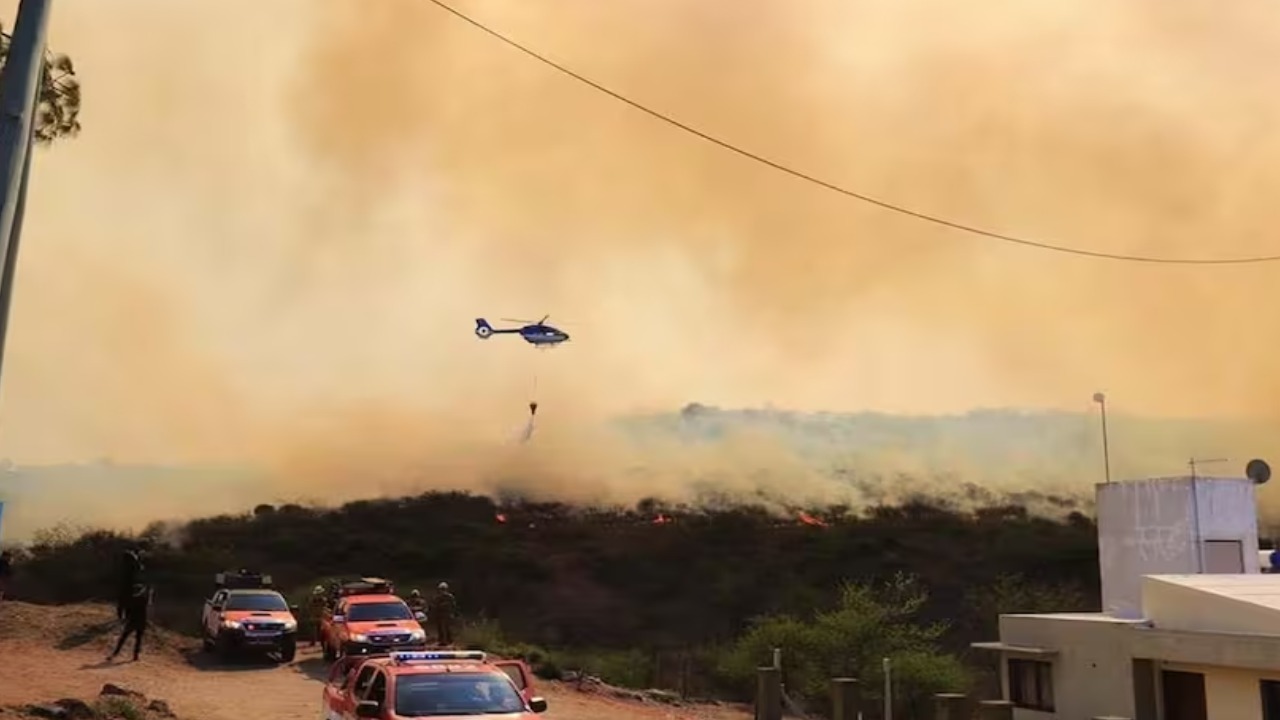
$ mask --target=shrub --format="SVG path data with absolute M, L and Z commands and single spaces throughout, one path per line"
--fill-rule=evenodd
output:
M 770 664 L 774 647 L 782 649 L 784 679 L 791 697 L 819 708 L 828 703 L 831 677 L 854 677 L 863 681 L 867 698 L 877 699 L 884 680 L 882 658 L 890 658 L 896 708 L 909 715 L 924 707 L 932 693 L 967 690 L 968 677 L 958 658 L 940 651 L 938 641 L 946 629 L 942 624 L 920 625 L 913 618 L 927 600 L 927 595 L 916 579 L 901 574 L 882 587 L 850 582 L 842 585 L 837 606 L 808 620 L 784 615 L 760 618 L 723 657 L 719 671 L 741 688 L 751 687 L 759 666 Z

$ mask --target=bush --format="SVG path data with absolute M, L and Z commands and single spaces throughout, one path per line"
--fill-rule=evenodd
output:
M 636 689 L 645 689 L 653 686 L 654 659 L 647 653 L 637 650 L 606 650 L 577 649 L 555 652 L 555 663 L 565 671 L 574 671 L 597 677 L 608 684 L 620 687 Z
M 831 677 L 853 677 L 862 680 L 867 697 L 875 701 L 883 684 L 882 658 L 890 658 L 896 708 L 907 716 L 923 711 L 934 692 L 967 690 L 969 679 L 958 658 L 938 650 L 938 641 L 946 629 L 942 624 L 918 625 L 913 619 L 927 600 L 927 595 L 916 579 L 901 574 L 882 587 L 847 582 L 841 588 L 837 607 L 808 619 L 785 616 L 761 617 L 725 655 L 719 669 L 728 679 L 744 689 L 754 684 L 757 668 L 771 663 L 773 648 L 782 649 L 784 678 L 791 697 L 819 708 L 827 706 Z
M 126 697 L 116 696 L 107 696 L 99 699 L 94 705 L 93 709 L 97 716 L 103 718 L 110 718 L 114 720 L 145 720 L 147 713 L 136 705 L 134 701 Z

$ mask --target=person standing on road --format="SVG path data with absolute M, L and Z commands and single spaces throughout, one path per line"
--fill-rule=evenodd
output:
M 320 637 L 322 620 L 329 611 L 329 602 L 324 587 L 319 584 L 314 588 L 310 602 L 310 607 L 314 633 L 310 643 L 312 646 L 316 645 Z
M 125 549 L 121 556 L 118 579 L 117 602 L 117 618 L 122 621 L 126 619 L 126 606 L 130 603 L 134 587 L 138 582 L 143 569 L 140 544 L 134 543 Z
M 428 611 L 428 603 L 422 596 L 419 590 L 413 589 L 407 602 L 410 609 L 415 615 L 415 618 L 424 631 L 428 629 L 423 621 Z
M 0 602 L 4 599 L 5 593 L 8 585 L 13 574 L 13 557 L 10 551 L 0 552 Z
M 434 619 L 437 635 L 437 641 L 439 645 L 444 646 L 452 645 L 452 620 L 457 608 L 456 597 L 451 593 L 447 582 L 441 582 L 437 587 L 437 592 L 431 603 L 430 614 Z
M 125 625 L 113 652 L 108 656 L 108 661 L 114 660 L 131 634 L 135 637 L 133 660 L 138 661 L 148 620 L 149 609 L 152 597 L 152 590 L 143 584 L 135 584 L 131 589 L 130 597 L 125 604 L 124 613 Z

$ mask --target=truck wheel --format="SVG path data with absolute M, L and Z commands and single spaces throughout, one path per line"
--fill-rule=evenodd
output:
M 282 642 L 279 653 L 282 663 L 290 663 L 296 658 L 296 640 L 291 639 Z
M 220 661 L 224 662 L 228 662 L 233 659 L 234 649 L 229 638 L 223 636 L 219 636 L 216 641 L 215 648 Z

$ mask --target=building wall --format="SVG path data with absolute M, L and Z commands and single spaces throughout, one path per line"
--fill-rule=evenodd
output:
M 1259 573 L 1256 485 L 1246 478 L 1203 478 L 1197 481 L 1195 488 L 1196 503 L 1199 517 L 1199 535 L 1202 540 L 1241 540 L 1243 545 L 1244 573 Z
M 1097 504 L 1100 568 L 1103 610 L 1118 617 L 1141 618 L 1141 576 L 1146 575 L 1200 573 L 1199 541 L 1203 539 L 1243 541 L 1245 572 L 1258 573 L 1255 487 L 1249 480 L 1225 478 L 1168 478 L 1097 485 Z
M 1161 663 L 1162 669 L 1200 673 L 1205 676 L 1205 687 L 1208 716 L 1212 720 L 1262 720 L 1261 696 L 1259 682 L 1263 679 L 1280 680 L 1280 671 L 1263 672 L 1208 666 Z
M 1196 572 L 1196 563 L 1192 553 L 1193 509 L 1189 483 L 1173 480 L 1153 480 L 1149 481 L 1104 484 L 1097 487 L 1097 506 L 1100 567 L 1103 611 L 1121 617 L 1141 617 L 1140 578 L 1146 574 L 1178 574 Z
M 1111 621 L 1037 615 L 1005 615 L 1000 618 L 1000 636 L 1002 643 L 1056 650 L 1060 654 L 1052 657 L 1010 654 L 1006 657 L 1049 660 L 1054 663 L 1053 680 L 1056 712 L 1048 713 L 1017 709 L 1014 713 L 1015 720 L 1046 720 L 1053 717 L 1068 720 L 1105 716 L 1135 717 L 1131 654 L 1127 643 L 1131 633 L 1128 624 Z M 1007 667 L 1002 659 L 1002 680 L 1004 684 L 1004 697 L 1008 697 Z

